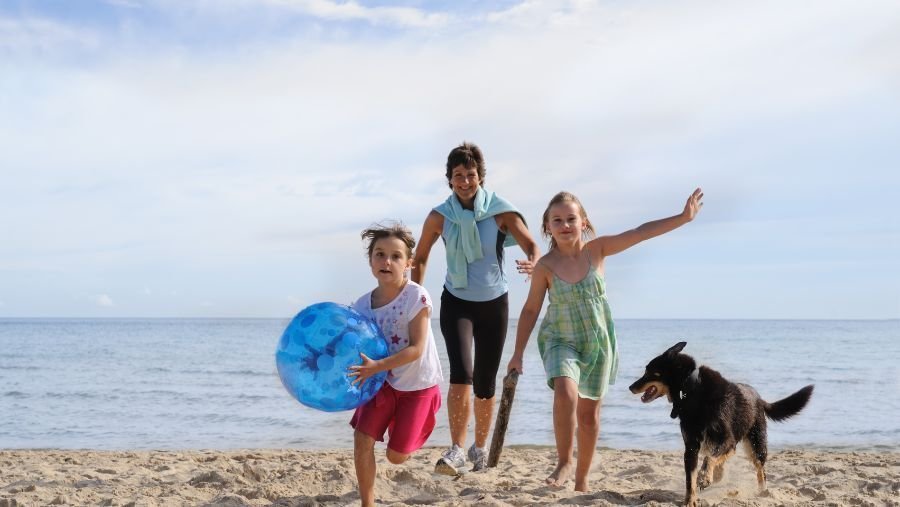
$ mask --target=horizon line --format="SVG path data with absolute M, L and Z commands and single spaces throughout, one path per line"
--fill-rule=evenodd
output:
M 7 320 L 282 320 L 294 318 L 296 314 L 291 316 L 280 317 L 246 316 L 231 316 L 227 317 L 213 316 L 145 316 L 141 317 L 131 316 L 116 317 L 108 316 L 0 316 L 0 321 Z M 785 317 L 650 317 L 616 317 L 615 321 L 640 320 L 681 321 L 832 321 L 836 322 L 845 321 L 900 321 L 900 317 L 837 318 Z M 508 318 L 509 322 L 518 321 L 518 318 Z M 438 321 L 439 317 L 431 317 L 431 321 Z

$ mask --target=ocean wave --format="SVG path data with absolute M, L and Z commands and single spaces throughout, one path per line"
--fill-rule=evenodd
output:
M 207 413 L 172 413 L 160 414 L 160 418 L 185 421 L 194 423 L 219 424 L 234 424 L 247 427 L 290 427 L 295 425 L 297 421 L 294 421 L 279 417 L 264 415 L 251 415 L 228 413 L 220 413 L 211 412 Z
M 252 370 L 248 369 L 230 370 L 203 370 L 192 369 L 188 370 L 181 370 L 176 373 L 181 373 L 193 375 L 216 376 L 226 375 L 231 376 L 267 377 L 275 374 L 274 369 L 269 371 Z
M 29 365 L 0 365 L 0 370 L 17 371 L 36 371 L 42 369 L 41 367 Z
M 95 393 L 78 391 L 76 392 L 49 392 L 43 393 L 43 397 L 54 399 L 81 399 L 85 400 L 104 399 L 114 399 L 118 398 L 114 396 L 112 397 L 106 393 L 96 392 Z

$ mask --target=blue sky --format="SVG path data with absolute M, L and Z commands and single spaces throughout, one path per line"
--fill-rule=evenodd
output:
M 310 303 L 327 300 L 348 302 L 373 287 L 358 233 L 371 222 L 400 218 L 418 233 L 427 211 L 448 196 L 442 169 L 447 152 L 463 139 L 481 144 L 488 162 L 487 185 L 520 206 L 536 235 L 544 205 L 557 190 L 576 192 L 601 233 L 615 233 L 678 212 L 694 186 L 706 190 L 705 209 L 693 224 L 607 260 L 607 276 L 613 311 L 622 318 L 900 318 L 900 6 L 894 1 L 751 2 L 574 1 L 436 2 L 333 2 L 328 0 L 103 1 L 0 2 L 0 189 L 0 317 L 288 317 Z M 436 247 L 425 285 L 437 297 L 443 272 L 443 248 Z M 518 314 L 528 286 L 524 280 L 511 273 L 511 314 Z

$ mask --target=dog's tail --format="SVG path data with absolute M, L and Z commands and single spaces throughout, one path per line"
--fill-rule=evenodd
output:
M 764 407 L 767 416 L 774 421 L 782 421 L 800 412 L 808 402 L 812 394 L 814 387 L 813 385 L 809 385 L 783 399 L 770 404 L 766 403 Z

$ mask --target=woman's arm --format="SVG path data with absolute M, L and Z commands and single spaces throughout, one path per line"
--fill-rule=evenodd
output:
M 526 256 L 526 260 L 516 260 L 517 268 L 518 272 L 531 276 L 535 264 L 541 255 L 540 250 L 537 243 L 531 235 L 521 216 L 516 211 L 498 214 L 498 221 L 501 229 L 513 236 Z
M 415 253 L 412 264 L 411 277 L 412 281 L 419 284 L 423 284 L 429 256 L 431 249 L 441 234 L 443 226 L 444 217 L 436 211 L 432 210 L 426 218 L 420 238 L 417 244 Z

